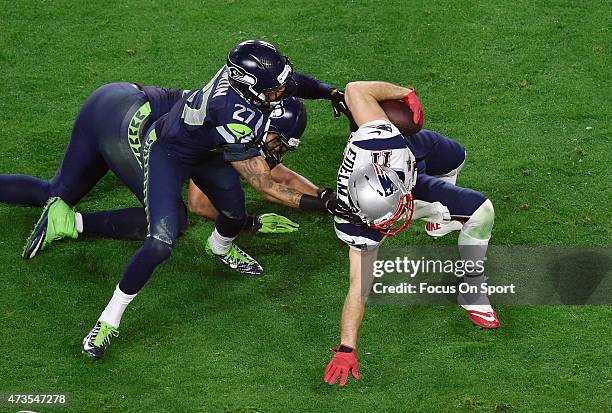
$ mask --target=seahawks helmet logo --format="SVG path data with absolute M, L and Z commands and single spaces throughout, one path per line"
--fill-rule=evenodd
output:
M 237 66 L 233 66 L 227 65 L 229 77 L 234 80 L 248 85 L 253 87 L 257 83 L 257 79 L 253 76 L 247 73 Z
M 285 114 L 285 109 L 283 104 L 281 100 L 274 108 L 270 115 L 270 118 L 282 118 Z

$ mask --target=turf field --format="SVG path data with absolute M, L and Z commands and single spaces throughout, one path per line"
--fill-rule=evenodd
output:
M 189 232 L 181 238 L 171 260 L 161 267 L 127 311 L 118 336 L 101 363 L 83 357 L 79 344 L 108 301 L 126 263 L 140 244 L 90 238 L 58 244 L 28 263 L 19 258 L 22 246 L 41 210 L 0 205 L 0 289 L 0 392 L 64 392 L 70 395 L 69 411 L 188 412 L 342 411 L 347 412 L 610 412 L 612 401 L 611 306 L 499 307 L 502 329 L 487 332 L 471 326 L 463 311 L 452 306 L 420 307 L 369 306 L 359 347 L 362 381 L 342 390 L 322 383 L 323 370 L 338 339 L 338 319 L 347 284 L 347 248 L 335 238 L 330 219 L 270 205 L 250 191 L 248 209 L 284 213 L 302 224 L 297 235 L 243 237 L 238 243 L 258 259 L 267 271 L 265 277 L 250 280 L 227 272 L 203 255 L 203 241 L 213 226 L 192 216 Z M 0 173 L 24 173 L 50 178 L 60 162 L 76 112 L 92 90 L 113 80 L 192 89 L 206 82 L 221 66 L 229 49 L 240 40 L 255 37 L 275 41 L 299 69 L 339 87 L 355 79 L 381 79 L 416 87 L 425 109 L 426 126 L 456 138 L 465 145 L 470 156 L 458 183 L 484 191 L 497 207 L 493 243 L 511 245 L 610 245 L 611 78 L 610 71 L 612 7 L 605 1 L 498 2 L 390 1 L 314 1 L 228 1 L 134 2 L 3 1 L 0 10 Z M 285 163 L 321 185 L 332 186 L 347 134 L 345 120 L 333 120 L 328 102 L 307 102 L 310 122 L 301 149 Z M 83 211 L 135 205 L 135 199 L 110 175 L 78 206 Z M 393 240 L 392 244 L 456 244 L 456 234 L 437 241 L 427 238 L 420 224 Z M 0 411 L 15 412 L 19 408 L 0 406 Z

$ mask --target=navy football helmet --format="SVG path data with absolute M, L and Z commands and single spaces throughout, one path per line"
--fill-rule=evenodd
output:
M 282 162 L 282 158 L 287 152 L 295 150 L 299 146 L 301 137 L 303 134 L 307 125 L 307 113 L 304 105 L 301 100 L 296 97 L 291 97 L 284 100 L 277 105 L 270 115 L 270 123 L 268 131 L 277 135 L 272 139 L 266 135 L 260 144 L 260 151 L 268 163 L 271 168 Z
M 289 59 L 285 56 L 272 44 L 261 40 L 248 40 L 238 44 L 230 51 L 226 63 L 230 85 L 243 97 L 249 102 L 259 107 L 271 108 L 275 106 L 282 97 L 284 91 L 293 81 L 293 69 Z

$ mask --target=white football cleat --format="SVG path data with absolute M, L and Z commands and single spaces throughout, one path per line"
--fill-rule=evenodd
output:
M 427 222 L 425 226 L 425 230 L 428 235 L 432 237 L 437 238 L 441 237 L 451 232 L 460 230 L 463 228 L 463 224 L 461 221 L 453 220 L 452 221 L 441 223 L 435 223 Z
M 489 328 L 491 329 L 498 328 L 500 324 L 498 317 L 496 313 L 493 309 L 491 305 L 461 305 L 468 313 L 469 320 L 476 325 L 485 328 Z

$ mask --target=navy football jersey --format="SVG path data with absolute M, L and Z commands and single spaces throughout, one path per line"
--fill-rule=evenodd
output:
M 185 94 L 189 92 L 188 90 L 183 90 L 168 88 L 164 88 L 149 86 L 142 86 L 136 83 L 136 85 L 146 96 L 151 105 L 151 113 L 150 115 L 151 119 L 156 120 L 171 110 L 175 103 L 181 99 Z
M 259 155 L 260 153 L 255 144 L 263 136 L 269 125 L 268 116 L 240 96 L 229 84 L 227 71 L 224 66 L 205 87 L 188 92 L 173 106 L 169 113 L 161 117 L 155 125 L 158 142 L 163 142 L 171 152 L 183 162 L 194 165 L 211 158 L 219 153 L 223 153 L 223 159 L 228 162 L 248 159 Z

